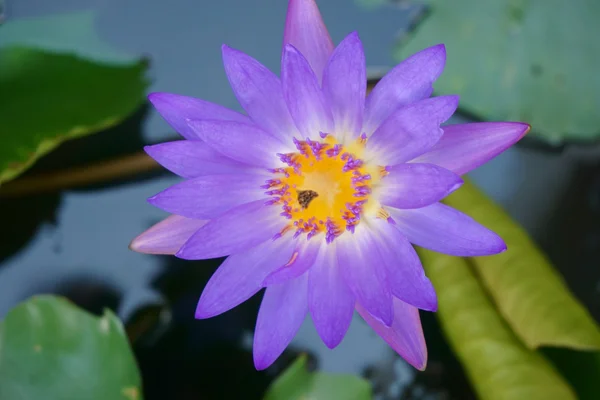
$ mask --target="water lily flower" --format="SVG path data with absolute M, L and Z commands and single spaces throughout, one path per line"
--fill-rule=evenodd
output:
M 148 199 L 150 203 L 173 214 L 134 239 L 130 248 L 143 253 L 174 255 L 183 259 L 198 260 L 229 256 L 210 279 L 198 302 L 195 318 L 208 318 L 226 312 L 266 287 L 257 320 L 253 350 L 256 369 L 264 369 L 276 360 L 293 338 L 308 313 L 325 345 L 335 348 L 345 337 L 355 310 L 399 354 L 417 369 L 425 369 L 427 353 L 418 310 L 436 311 L 438 305 L 435 292 L 411 244 L 457 256 L 483 256 L 505 251 L 504 240 L 466 215 L 439 202 L 462 185 L 460 176 L 498 155 L 521 138 L 530 129 L 525 123 L 497 122 L 439 126 L 450 118 L 458 106 L 458 96 L 429 97 L 445 63 L 445 46 L 438 45 L 423 50 L 394 67 L 366 97 L 365 57 L 358 33 L 351 33 L 335 48 L 314 0 L 290 0 L 286 19 L 280 78 L 247 54 L 227 46 L 222 47 L 225 72 L 245 115 L 196 98 L 167 93 L 153 93 L 148 97 L 158 111 L 185 139 L 146 147 L 147 154 L 185 180 Z

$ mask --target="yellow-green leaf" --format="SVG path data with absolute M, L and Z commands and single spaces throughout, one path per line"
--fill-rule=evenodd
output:
M 96 317 L 78 308 L 64 299 L 52 296 L 39 296 L 22 303 L 10 311 L 0 326 L 0 399 L 13 400 L 65 400 L 69 399 L 86 400 L 142 400 L 141 378 L 121 322 L 112 312 L 106 311 L 102 317 Z
M 437 291 L 439 303 L 438 317 L 446 336 L 468 375 L 481 400 L 575 400 L 576 398 L 571 388 L 553 368 L 548 361 L 535 351 L 529 349 L 516 337 L 496 310 L 480 283 L 471 270 L 467 260 L 419 249 L 419 253 L 427 273 Z
M 142 61 L 129 65 L 105 65 L 85 60 L 71 54 L 58 54 L 32 48 L 10 47 L 0 50 L 0 147 L 0 184 L 15 177 L 29 167 L 39 158 L 66 140 L 90 134 L 109 127 L 119 122 L 135 110 L 144 100 L 144 94 L 147 83 L 144 77 L 146 63 Z
M 573 296 L 558 273 L 520 225 L 515 222 L 496 204 L 470 183 L 466 182 L 460 189 L 445 200 L 447 204 L 468 214 L 480 223 L 498 233 L 506 242 L 508 250 L 500 255 L 472 258 L 477 273 L 496 304 L 500 312 L 523 342 L 533 349 L 542 346 L 557 346 L 583 350 L 600 349 L 600 329 L 583 305 Z

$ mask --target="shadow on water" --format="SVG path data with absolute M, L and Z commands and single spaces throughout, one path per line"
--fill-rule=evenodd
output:
M 600 257 L 600 167 L 580 165 L 557 207 L 556 212 L 548 216 L 548 228 L 545 235 L 539 242 L 551 261 L 555 264 L 573 292 L 585 305 L 597 321 L 600 321 L 600 298 L 598 294 L 600 278 L 600 270 L 596 267 Z
M 0 219 L 5 230 L 0 243 L 0 268 L 2 268 L 3 262 L 18 252 L 26 246 L 38 230 L 43 223 L 56 224 L 58 209 L 61 203 L 62 194 L 47 194 L 41 195 L 7 199 L 0 199 Z
M 146 103 L 131 116 L 116 126 L 89 136 L 68 141 L 64 143 L 52 152 L 39 159 L 34 166 L 25 173 L 22 177 L 28 177 L 57 170 L 73 169 L 87 164 L 133 153 L 139 151 L 145 145 L 141 131 L 143 122 L 149 112 L 149 105 Z M 62 192 L 54 192 L 14 197 L 8 197 L 0 198 L 0 218 L 4 226 L 10 227 L 10 234 L 5 235 L 0 243 L 0 269 L 3 262 L 23 248 L 33 237 L 43 223 L 56 224 L 62 197 Z M 131 182 L 133 179 L 122 179 L 94 185 L 90 185 L 72 190 L 96 190 Z M 155 177 L 166 172 L 160 168 L 155 171 L 136 176 L 134 181 L 138 182 Z
M 259 372 L 254 369 L 250 346 L 245 345 L 245 336 L 253 331 L 261 296 L 256 296 L 224 314 L 205 320 L 197 320 L 193 317 L 198 299 L 210 277 L 224 259 L 218 259 L 195 262 L 181 260 L 174 257 L 164 257 L 165 265 L 163 272 L 154 283 L 155 288 L 164 296 L 165 304 L 148 306 L 136 313 L 127 326 L 130 331 L 135 329 L 135 325 L 142 326 L 142 332 L 135 332 L 134 348 L 144 379 L 144 391 L 146 399 L 219 399 L 223 398 L 242 399 L 260 399 L 274 377 L 295 359 L 298 353 L 289 350 L 268 370 Z

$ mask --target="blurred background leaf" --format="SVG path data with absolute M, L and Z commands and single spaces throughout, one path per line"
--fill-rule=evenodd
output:
M 543 346 L 555 346 L 583 350 L 600 350 L 600 329 L 587 310 L 571 293 L 559 274 L 529 237 L 523 228 L 509 217 L 502 209 L 468 181 L 460 189 L 445 199 L 445 203 L 468 214 L 480 223 L 498 233 L 506 242 L 508 250 L 504 253 L 489 257 L 477 257 L 472 259 L 475 270 L 504 318 L 524 343 L 531 348 Z
M 10 94 L 0 98 L 0 118 L 3 122 L 0 134 L 0 183 L 12 179 L 34 163 L 36 159 L 47 153 L 66 140 L 87 135 L 114 125 L 126 117 L 142 104 L 147 83 L 144 77 L 147 62 L 141 61 L 124 66 L 97 64 L 70 54 L 59 54 L 25 47 L 9 47 L 0 50 L 0 93 Z
M 370 384 L 366 381 L 358 376 L 346 375 L 340 375 L 321 373 L 309 372 L 307 368 L 306 356 L 300 356 L 295 362 L 276 379 L 270 387 L 265 397 L 265 400 L 302 400 L 306 399 L 317 400 L 329 400 L 333 399 L 356 400 L 369 400 L 372 398 Z
M 554 369 L 549 362 L 538 353 L 527 348 L 514 334 L 499 314 L 480 283 L 472 271 L 467 260 L 419 249 L 419 253 L 427 273 L 437 291 L 439 303 L 437 315 L 446 336 L 466 371 L 480 399 L 485 400 L 568 400 L 576 398 L 571 388 Z
M 66 12 L 55 12 L 45 15 L 40 15 L 38 9 L 44 5 L 40 4 L 32 5 L 30 7 L 31 14 L 22 15 L 17 17 L 11 15 L 2 26 L 2 35 L 0 35 L 0 47 L 21 46 L 37 48 L 59 53 L 67 53 L 74 52 L 81 57 L 89 60 L 115 63 L 130 64 L 135 62 L 137 57 L 108 44 L 100 36 L 97 30 L 98 11 L 91 9 L 84 9 Z M 63 4 L 64 8 L 79 7 L 89 7 L 89 3 L 85 2 L 73 2 L 70 7 L 69 4 Z M 61 4 L 56 4 L 54 8 L 61 8 Z
M 554 144 L 572 140 L 591 140 L 600 137 L 600 77 L 597 73 L 600 68 L 600 26 L 597 21 L 600 10 L 600 2 L 593 0 L 575 0 L 567 2 L 559 0 L 506 0 L 482 2 L 477 0 L 425 0 L 430 7 L 428 15 L 399 46 L 397 57 L 402 59 L 426 47 L 439 43 L 446 43 L 448 58 L 444 72 L 434 86 L 439 94 L 459 93 L 461 97 L 461 109 L 478 119 L 525 121 L 533 126 L 532 134 Z
M 23 400 L 37 399 L 60 400 L 70 399 L 91 400 L 119 399 L 128 400 L 141 400 L 141 379 L 122 324 L 114 314 L 107 310 L 102 317 L 95 317 L 62 298 L 51 296 L 34 297 L 11 310 L 0 326 L 0 399 Z

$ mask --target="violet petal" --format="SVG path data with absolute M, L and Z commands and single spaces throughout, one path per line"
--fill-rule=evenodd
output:
M 386 208 L 396 223 L 394 226 L 414 244 L 438 252 L 456 256 L 480 256 L 496 254 L 506 250 L 506 246 L 504 242 L 498 235 L 477 222 L 469 216 L 441 203 L 435 203 L 420 209 L 404 210 L 392 208 Z
M 313 322 L 319 335 L 327 347 L 334 348 L 342 341 L 350 325 L 354 311 L 355 297 L 341 277 L 333 249 L 335 242 L 326 246 L 324 250 L 320 252 L 314 265 L 309 271 L 308 303 Z
M 224 155 L 237 161 L 259 167 L 268 168 L 278 167 L 281 163 L 276 154 L 286 152 L 286 147 L 278 140 L 253 124 L 245 124 L 236 122 L 208 120 L 202 120 L 198 121 L 188 121 L 189 125 L 200 138 L 217 151 Z
M 188 125 L 186 120 L 191 119 L 195 120 L 204 119 L 210 119 L 228 121 L 234 121 L 244 123 L 250 123 L 250 119 L 244 115 L 216 104 L 199 99 L 191 97 L 168 93 L 155 92 L 148 95 L 149 100 L 161 115 L 171 126 L 177 132 L 187 139 L 198 139 L 198 137 Z
M 129 246 L 130 249 L 137 252 L 149 254 L 160 254 L 171 255 L 175 254 L 188 239 L 209 221 L 192 219 L 176 215 L 171 215 L 142 233 L 132 240 Z
M 363 47 L 358 34 L 354 32 L 347 36 L 336 48 L 330 58 L 323 76 L 323 91 L 329 104 L 330 104 L 335 125 L 336 136 L 340 137 L 357 138 L 362 132 L 362 123 L 364 110 L 366 87 L 366 68 Z
M 419 101 L 408 105 L 397 110 L 384 121 L 368 140 L 367 147 L 371 154 L 375 154 L 377 162 L 381 165 L 394 165 L 409 161 L 431 149 L 438 141 L 443 133 L 440 125 L 452 116 L 458 105 L 458 96 L 440 96 Z
M 297 48 L 304 55 L 320 82 L 329 58 L 334 49 L 334 45 L 323 21 L 318 8 L 314 0 L 289 0 L 285 26 L 283 46 L 290 44 Z
M 215 150 L 204 142 L 199 140 L 179 140 L 144 147 L 144 151 L 164 167 L 174 173 L 185 178 L 193 178 L 205 175 L 252 172 L 256 169 L 246 164 L 243 164 L 225 156 Z
M 394 314 L 394 323 L 389 327 L 382 323 L 370 314 L 363 306 L 358 303 L 356 305 L 356 310 L 378 335 L 387 343 L 403 358 L 410 364 L 419 370 L 424 370 L 427 363 L 427 350 L 422 328 L 418 309 L 405 303 L 398 299 L 394 298 L 393 302 Z
M 224 45 L 222 51 L 225 70 L 232 88 L 239 102 L 255 123 L 270 134 L 281 139 L 286 139 L 297 136 L 297 131 L 289 112 L 283 94 L 281 83 L 278 77 L 256 60 L 242 52 Z
M 265 181 L 267 175 L 253 174 L 223 174 L 219 175 L 209 175 L 187 180 L 172 186 L 167 189 L 148 199 L 149 203 L 171 213 L 191 218 L 204 219 L 212 219 L 235 207 L 261 199 L 265 198 L 264 189 L 260 189 L 260 185 Z
M 381 320 L 387 325 L 391 325 L 393 320 L 392 297 L 389 284 L 387 280 L 387 273 L 381 257 L 376 246 L 372 232 L 365 226 L 359 225 L 354 233 L 343 235 L 336 239 L 337 243 L 337 258 L 342 277 L 358 301 L 372 314 Z
M 298 277 L 302 275 L 313 266 L 317 257 L 321 243 L 316 240 L 299 240 L 293 253 L 291 258 L 287 263 L 276 270 L 267 277 L 263 283 L 263 285 L 268 286 L 275 284 L 279 284 Z
M 308 278 L 306 273 L 302 276 L 284 283 L 271 286 L 266 289 L 259 311 L 254 335 L 253 352 L 254 364 L 257 370 L 262 370 L 268 367 L 280 356 L 296 334 L 304 320 L 308 310 L 307 300 L 308 290 L 307 286 Z
M 333 132 L 333 120 L 331 111 L 315 75 L 303 55 L 291 45 L 285 45 L 282 60 L 282 85 L 285 99 L 295 124 L 303 138 L 318 138 L 319 132 Z
M 288 221 L 279 215 L 280 209 L 273 205 L 264 205 L 266 199 L 256 201 L 242 205 L 231 210 L 219 217 L 211 220 L 194 234 L 189 239 L 175 255 L 183 259 L 206 259 L 222 257 L 240 252 L 256 246 L 266 240 L 273 237 L 282 230 Z M 284 260 L 280 267 L 288 260 Z
M 372 90 L 366 100 L 364 130 L 368 135 L 378 128 L 380 124 L 399 108 L 409 104 L 429 97 L 433 91 L 432 84 L 442 73 L 446 59 L 446 53 L 444 44 L 440 44 L 421 51 L 404 60 L 385 75 Z
M 381 219 L 374 219 L 370 222 L 378 236 L 376 243 L 387 272 L 387 277 L 393 295 L 404 302 L 424 310 L 431 311 L 437 311 L 437 297 L 433 285 L 426 276 L 418 255 L 408 240 L 390 223 Z
M 381 181 L 378 197 L 381 204 L 402 209 L 410 209 L 423 207 L 439 201 L 462 185 L 463 181 L 459 176 L 444 168 L 431 164 L 410 163 L 408 164 L 399 164 L 391 167 L 387 167 L 388 174 Z
M 240 252 L 228 257 L 213 275 L 205 287 L 197 305 L 195 316 L 199 319 L 209 318 L 218 315 L 231 309 L 245 301 L 259 291 L 262 287 L 262 282 L 267 275 L 289 258 L 293 248 L 293 240 L 288 236 L 275 241 L 268 240 L 248 250 Z
M 531 129 L 528 124 L 516 122 L 481 122 L 477 123 L 450 125 L 442 127 L 444 133 L 439 141 L 430 150 L 413 161 L 436 164 L 452 171 L 460 176 L 482 165 L 503 152 L 523 137 Z

